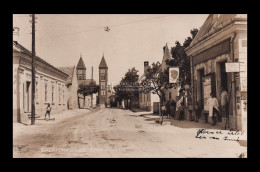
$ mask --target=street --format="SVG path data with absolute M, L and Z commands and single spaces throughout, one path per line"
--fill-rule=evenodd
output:
M 151 158 L 160 157 L 183 158 L 190 158 L 195 157 L 199 158 L 218 157 L 232 157 L 237 158 L 242 152 L 246 153 L 248 147 L 240 146 L 238 142 L 232 141 L 208 139 L 201 139 L 195 138 L 198 129 L 192 128 L 181 128 L 170 125 L 162 125 L 155 123 L 154 118 L 148 118 L 142 115 L 148 112 L 132 112 L 128 110 L 104 108 L 102 109 L 96 109 L 92 111 L 87 110 L 83 110 L 76 114 L 64 117 L 59 120 L 52 121 L 36 120 L 36 125 L 26 125 L 15 123 L 13 129 L 13 158 L 29 158 L 33 157 L 52 158 L 100 158 L 98 157 L 113 158 L 119 157 L 126 158 Z

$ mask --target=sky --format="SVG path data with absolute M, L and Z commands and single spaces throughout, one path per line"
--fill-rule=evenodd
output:
M 143 73 L 144 67 L 144 61 L 149 61 L 149 65 L 157 61 L 161 62 L 163 57 L 163 47 L 167 43 L 169 48 L 175 46 L 175 41 L 179 41 L 182 45 L 186 37 L 190 36 L 190 30 L 194 28 L 200 28 L 208 16 L 208 14 L 117 14 L 42 14 L 36 14 L 36 39 L 35 43 L 36 55 L 48 62 L 56 67 L 76 66 L 81 54 L 86 66 L 87 79 L 91 78 L 91 68 L 93 65 L 94 73 L 94 80 L 98 81 L 98 67 L 102 57 L 103 53 L 108 67 L 108 82 L 113 85 L 121 81 L 121 79 L 130 68 L 135 67 L 139 72 L 140 77 Z M 19 27 L 19 36 L 14 35 L 13 39 L 17 41 L 26 48 L 31 51 L 31 17 L 27 14 L 13 14 L 13 27 Z M 108 33 L 104 29 L 107 25 L 111 29 Z

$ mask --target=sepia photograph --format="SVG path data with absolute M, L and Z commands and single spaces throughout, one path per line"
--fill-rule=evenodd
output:
M 247 158 L 247 34 L 247 14 L 12 14 L 13 30 L 12 37 L 13 65 L 12 95 L 13 107 L 12 123 L 13 133 L 13 158 Z

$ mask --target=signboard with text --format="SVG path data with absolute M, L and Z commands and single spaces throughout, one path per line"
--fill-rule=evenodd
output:
M 240 63 L 225 63 L 226 71 L 227 72 L 239 72 L 240 70 Z

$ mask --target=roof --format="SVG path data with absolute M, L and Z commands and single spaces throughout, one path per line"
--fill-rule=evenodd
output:
M 195 45 L 204 39 L 215 33 L 228 25 L 235 21 L 246 21 L 247 19 L 247 15 L 245 14 L 210 14 L 207 18 L 197 34 L 193 40 L 190 45 L 187 49 Z
M 30 51 L 16 41 L 13 41 L 13 51 L 16 52 L 20 52 L 25 54 L 29 56 L 30 57 L 32 57 L 32 55 L 31 51 Z M 67 74 L 55 67 L 41 58 L 37 56 L 35 56 L 35 59 L 40 62 L 49 66 L 60 72 L 62 72 L 62 73 L 67 75 Z
M 75 66 L 71 66 L 69 67 L 58 67 L 58 69 L 62 71 L 68 75 L 69 75 L 66 82 L 67 84 L 71 84 L 72 83 L 74 68 L 75 70 Z
M 78 63 L 78 64 L 76 68 L 79 69 L 86 69 L 86 67 L 82 58 L 81 56 Z
M 105 60 L 104 56 L 103 56 L 99 65 L 99 68 L 108 68 L 108 67 Z
M 85 80 L 78 80 L 78 85 L 83 84 L 84 84 L 88 85 L 91 81 L 95 83 L 97 82 L 93 79 L 87 79 Z

